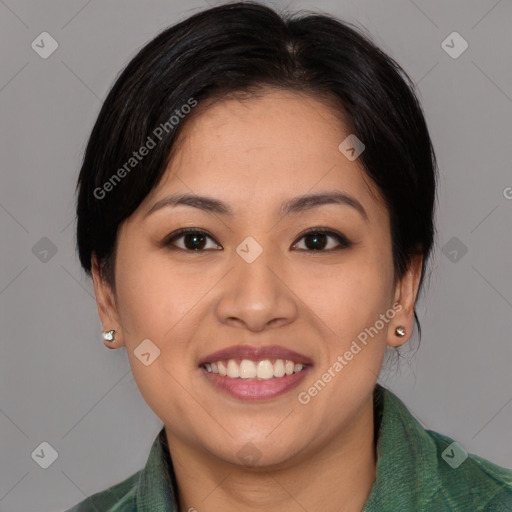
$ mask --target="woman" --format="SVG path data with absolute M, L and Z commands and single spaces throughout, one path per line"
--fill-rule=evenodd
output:
M 163 32 L 140 51 L 120 76 L 105 101 L 91 135 L 78 181 L 77 238 L 81 264 L 93 279 L 106 347 L 127 349 L 132 372 L 143 397 L 164 425 L 153 445 L 145 468 L 122 482 L 79 503 L 72 511 L 339 511 L 512 511 L 512 472 L 466 451 L 449 437 L 424 429 L 393 393 L 376 383 L 387 348 L 395 349 L 407 341 L 418 322 L 414 305 L 421 289 L 435 235 L 436 163 L 427 127 L 412 84 L 403 70 L 354 27 L 321 14 L 286 19 L 263 5 L 247 2 L 222 5 L 199 13 Z

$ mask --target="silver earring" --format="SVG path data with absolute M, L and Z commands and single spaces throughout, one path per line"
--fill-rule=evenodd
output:
M 395 334 L 400 337 L 401 337 L 405 336 L 406 332 L 406 329 L 402 326 L 400 326 L 395 329 Z
M 115 337 L 114 335 L 116 331 L 114 330 L 109 330 L 111 331 L 104 332 L 103 335 L 104 340 L 111 342 L 113 342 L 115 341 Z

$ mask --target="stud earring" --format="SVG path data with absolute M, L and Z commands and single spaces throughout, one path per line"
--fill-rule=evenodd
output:
M 400 337 L 401 337 L 405 336 L 406 332 L 406 329 L 402 326 L 400 326 L 395 329 L 395 334 Z
M 114 330 L 109 330 L 111 331 L 104 332 L 103 335 L 104 340 L 111 342 L 113 342 L 115 341 L 115 337 L 114 335 L 116 331 Z

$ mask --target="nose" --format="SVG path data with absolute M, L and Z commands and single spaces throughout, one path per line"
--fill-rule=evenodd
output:
M 294 294 L 290 273 L 285 270 L 284 265 L 278 263 L 271 250 L 267 249 L 263 251 L 255 261 L 249 263 L 236 253 L 233 257 L 234 266 L 225 279 L 220 282 L 222 287 L 217 305 L 217 317 L 222 324 L 235 326 L 255 332 L 259 332 L 269 328 L 280 327 L 292 322 L 298 317 L 298 299 Z

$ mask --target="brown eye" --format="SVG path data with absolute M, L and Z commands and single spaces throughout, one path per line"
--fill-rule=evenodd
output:
M 197 251 L 197 252 L 214 249 L 219 250 L 215 247 L 207 247 L 208 240 L 214 241 L 214 239 L 204 231 L 193 228 L 184 228 L 170 235 L 162 242 L 162 246 L 168 247 L 169 246 L 174 246 L 178 249 L 191 252 L 192 251 Z M 184 239 L 181 245 L 176 244 L 176 240 Z M 215 243 L 214 245 L 219 246 Z
M 354 245 L 345 236 L 340 233 L 334 231 L 321 228 L 314 228 L 303 234 L 299 240 L 305 239 L 305 249 L 301 248 L 300 250 L 316 251 L 325 252 L 332 250 L 336 250 L 348 248 Z M 333 243 L 327 240 L 331 239 L 335 241 L 334 246 Z M 296 242 L 293 247 L 295 247 L 299 244 Z

